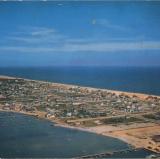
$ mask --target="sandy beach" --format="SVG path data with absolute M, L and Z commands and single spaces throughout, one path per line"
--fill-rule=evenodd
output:
M 129 126 L 127 125 L 111 126 L 113 125 L 106 125 L 91 127 L 83 127 L 71 126 L 60 120 L 53 118 L 49 118 L 49 119 L 45 117 L 45 113 L 43 112 L 37 111 L 33 113 L 18 111 L 5 111 L 10 112 L 20 113 L 33 116 L 39 118 L 43 119 L 48 120 L 54 123 L 55 126 L 57 126 L 84 131 L 94 133 L 105 136 L 108 136 L 119 139 L 123 141 L 136 148 L 144 148 L 152 151 L 158 153 L 160 153 L 160 143 L 153 142 L 153 140 L 149 137 L 156 134 L 160 134 L 160 124 L 150 123 L 142 123 L 138 124 L 136 123 Z M 0 108 L 0 111 L 4 111 L 5 110 L 1 110 Z
M 107 124 L 103 125 L 90 127 L 84 126 L 78 125 L 80 126 L 72 126 L 57 118 L 48 118 L 45 116 L 47 112 L 41 111 L 37 111 L 29 112 L 17 110 L 4 110 L 0 109 L 0 111 L 10 111 L 35 116 L 39 118 L 46 119 L 54 123 L 55 125 L 79 130 L 83 131 L 87 131 L 101 135 L 113 137 L 122 140 L 136 148 L 144 148 L 152 151 L 158 153 L 160 153 L 160 142 L 156 142 L 152 140 L 152 136 L 156 135 L 160 135 L 160 124 L 158 123 L 151 123 L 153 122 L 147 123 L 133 123 L 129 125 L 122 124 L 112 125 Z M 159 96 L 156 96 L 138 93 L 134 93 L 118 91 L 114 91 L 110 90 L 93 88 L 89 87 L 80 87 L 81 90 L 82 89 L 87 89 L 88 91 L 97 90 L 102 90 L 117 94 L 118 95 L 122 94 L 128 96 L 132 97 L 135 96 L 140 99 L 144 100 L 149 96 L 160 98 Z M 53 83 L 49 82 L 39 81 L 37 82 L 48 83 L 57 86 L 57 87 L 62 88 L 68 89 L 72 87 L 79 87 L 79 86 L 65 84 Z M 0 79 L 4 80 L 5 79 L 15 79 L 14 77 L 12 78 L 13 77 L 0 76 Z M 32 81 L 34 80 L 30 80 L 28 81 Z
M 68 89 L 72 87 L 80 87 L 82 89 L 86 89 L 90 91 L 100 90 L 109 92 L 114 93 L 117 95 L 123 94 L 130 97 L 136 96 L 137 97 L 140 99 L 144 100 L 149 96 L 160 98 L 160 96 L 149 94 L 137 93 L 129 92 L 121 91 L 113 90 L 98 88 L 88 87 L 76 85 L 68 84 L 55 83 L 46 81 L 36 80 L 28 79 L 24 79 L 28 81 L 33 81 L 37 82 L 46 83 L 50 84 L 55 85 L 58 87 L 66 88 Z M 0 79 L 22 79 L 24 78 L 16 77 L 4 76 L 0 75 Z

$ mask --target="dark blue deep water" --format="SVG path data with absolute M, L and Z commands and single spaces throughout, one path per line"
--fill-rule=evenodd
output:
M 133 92 L 137 92 L 158 95 L 160 95 L 160 67 L 36 67 L 30 68 L 32 67 L 28 68 L 0 68 L 0 74 L 3 75 L 7 75 L 27 78 L 32 79 L 42 80 L 60 83 L 73 84 L 83 86 L 89 86 L 99 88 L 104 88 L 108 89 L 126 91 Z
M 93 154 L 105 152 L 110 152 L 128 149 L 132 149 L 129 145 L 117 139 L 109 137 L 106 137 L 87 132 L 70 129 L 55 126 L 54 124 L 46 120 L 38 119 L 34 117 L 16 113 L 6 112 L 0 112 L 0 157 L 13 157 L 11 158 L 20 157 L 26 158 L 31 157 L 36 157 L 40 158 L 45 157 L 59 157 L 63 158 L 72 157 L 76 157 L 89 154 Z M 145 150 L 139 150 L 137 151 L 132 151 L 128 153 L 117 153 L 112 157 L 144 157 L 153 153 Z

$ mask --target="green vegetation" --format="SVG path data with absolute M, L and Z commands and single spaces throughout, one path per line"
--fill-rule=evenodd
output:
M 127 123 L 125 124 L 132 122 L 139 122 L 143 120 L 137 118 L 131 117 L 121 117 L 119 118 L 115 118 L 105 119 L 101 120 L 102 123 L 107 124 L 112 124 L 123 123 Z

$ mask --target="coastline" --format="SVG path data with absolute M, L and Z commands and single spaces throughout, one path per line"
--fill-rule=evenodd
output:
M 0 109 L 1 112 L 9 112 L 18 113 L 31 116 L 41 119 L 46 120 L 54 124 L 54 126 L 62 127 L 65 128 L 72 129 L 76 130 L 81 131 L 92 133 L 94 133 L 98 135 L 107 136 L 105 137 L 110 137 L 120 140 L 124 142 L 130 146 L 136 149 L 140 149 L 140 148 L 148 150 L 153 152 L 154 153 L 160 153 L 156 151 L 153 150 L 155 149 L 150 149 L 145 146 L 145 142 L 141 143 L 138 141 L 139 144 L 137 144 L 137 142 L 134 137 L 130 139 L 130 136 L 128 139 L 128 136 L 124 136 L 124 134 L 122 133 L 118 135 L 110 133 L 112 132 L 110 131 L 104 132 L 103 127 L 102 129 L 98 127 L 99 126 L 93 128 L 85 127 L 81 127 L 71 126 L 65 123 L 63 123 L 57 120 L 53 119 L 49 119 L 42 115 L 44 113 L 40 112 L 33 113 L 18 111 L 4 110 Z M 150 126 L 153 127 L 154 127 L 154 125 Z
M 160 98 L 160 96 L 152 94 L 148 94 L 136 92 L 132 92 L 124 91 L 115 90 L 105 89 L 93 87 L 83 86 L 71 84 L 67 84 L 52 82 L 39 80 L 35 80 L 26 78 L 16 77 L 6 76 L 0 75 L 0 79 L 4 79 L 2 80 L 9 79 L 23 79 L 27 81 L 31 81 L 43 83 L 50 84 L 54 85 L 68 88 L 73 87 L 79 87 L 83 89 L 87 89 L 91 91 L 93 90 L 93 91 L 97 90 L 106 91 L 111 93 L 115 93 L 117 95 L 123 94 L 128 96 L 131 97 L 136 96 L 140 99 L 144 100 L 146 97 L 150 96 Z
M 98 134 L 99 135 L 107 136 L 119 139 L 136 148 L 144 148 L 157 153 L 160 153 L 160 151 L 159 150 L 155 150 L 157 147 L 157 145 L 154 145 L 150 140 L 149 138 L 145 139 L 141 138 L 141 136 L 139 137 L 134 136 L 132 135 L 141 129 L 145 131 L 148 131 L 148 128 L 157 128 L 158 132 L 160 129 L 160 124 L 155 123 L 151 123 L 148 125 L 144 124 L 144 126 L 143 127 L 141 123 L 139 127 L 138 127 L 134 128 L 133 125 L 128 130 L 125 125 L 115 126 L 106 125 L 90 127 L 84 126 L 72 126 L 66 123 L 61 120 L 54 118 L 48 118 L 45 116 L 46 112 L 42 111 L 38 111 L 30 112 L 15 110 L 6 110 L 0 109 L 0 111 L 9 112 L 21 113 L 26 115 L 30 115 L 35 117 L 47 120 L 54 123 L 55 126 L 58 126 L 67 128 L 74 129 L 82 131 L 85 131 Z M 65 88 L 69 89 L 71 87 L 78 87 L 81 89 L 86 89 L 90 91 L 94 90 L 108 91 L 106 92 L 114 93 L 117 95 L 123 94 L 124 95 L 131 97 L 135 96 L 142 100 L 144 100 L 149 96 L 153 97 L 160 98 L 160 96 L 151 95 L 138 93 L 125 92 L 121 91 L 116 91 L 112 90 L 95 88 L 87 87 L 83 87 L 75 85 L 64 84 L 56 83 L 41 81 L 35 80 L 25 79 L 24 80 L 28 81 L 32 81 L 54 85 L 61 88 Z M 8 77 L 4 76 L 0 76 L 0 79 L 4 79 L 2 80 L 9 79 L 23 79 L 23 78 Z M 148 144 L 150 141 L 152 146 L 153 147 L 149 147 Z M 136 129 L 136 131 L 134 130 L 132 129 Z
M 72 129 L 83 131 L 94 133 L 98 134 L 98 133 L 95 132 L 87 128 L 81 127 L 79 127 L 71 126 L 65 123 L 63 123 L 58 120 L 46 118 L 43 113 L 43 112 L 30 113 L 28 112 L 21 111 L 7 110 L 0 109 L 0 112 L 7 112 L 18 113 L 31 116 L 41 119 L 43 119 L 51 122 L 54 123 L 54 126 L 62 127 Z M 103 135 L 101 134 L 99 134 L 99 135 Z

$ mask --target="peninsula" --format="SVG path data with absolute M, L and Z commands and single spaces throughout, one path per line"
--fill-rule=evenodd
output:
M 10 111 L 24 113 L 30 115 L 34 115 L 40 118 L 44 118 L 49 120 L 61 126 L 69 127 L 92 132 L 121 139 L 136 148 L 144 148 L 160 154 L 160 97 L 158 96 L 135 93 L 122 92 L 118 91 L 113 91 L 104 89 L 100 89 L 63 84 L 39 81 L 17 78 L 8 77 L 4 76 L 0 76 L 0 111 Z

